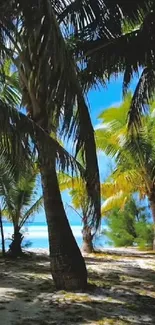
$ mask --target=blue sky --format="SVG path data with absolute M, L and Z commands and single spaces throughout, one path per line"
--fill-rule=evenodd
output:
M 122 100 L 122 79 L 121 75 L 118 79 L 113 78 L 112 77 L 109 83 L 106 87 L 102 87 L 99 89 L 94 89 L 90 90 L 88 94 L 89 110 L 94 128 L 96 128 L 100 123 L 99 119 L 98 118 L 99 114 L 103 111 L 103 109 L 109 108 L 111 106 L 119 106 Z M 102 181 L 107 177 L 109 172 L 110 172 L 112 164 L 110 159 L 103 154 L 102 152 L 98 154 L 98 158 L 100 173 L 101 181 Z M 71 208 L 67 207 L 66 211 L 71 225 L 75 225 L 80 223 L 81 222 L 80 218 Z M 66 207 L 66 203 L 70 204 L 70 197 L 69 195 L 66 191 L 62 196 L 65 207 Z M 45 221 L 45 217 L 44 213 L 40 213 L 40 214 L 36 216 L 35 221 L 38 222 L 43 222 Z M 134 90 L 136 83 L 136 79 L 135 77 L 131 85 L 131 89 Z

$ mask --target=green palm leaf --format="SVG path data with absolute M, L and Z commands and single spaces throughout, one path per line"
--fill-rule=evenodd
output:
M 7 185 L 9 180 L 9 177 L 6 183 L 6 179 L 5 182 L 0 182 L 3 188 L 3 192 L 0 193 L 3 199 L 3 208 L 2 215 L 7 217 L 12 223 L 13 221 L 14 226 L 18 226 L 20 228 L 23 226 L 30 216 L 39 211 L 39 210 L 43 204 L 43 197 L 36 199 L 37 194 L 35 189 L 36 185 L 37 170 L 34 165 L 34 168 L 29 170 L 29 172 L 18 171 L 18 175 L 13 175 L 11 184 L 10 182 L 8 187 Z
M 41 196 L 25 213 L 22 217 L 22 218 L 19 225 L 20 229 L 23 226 L 30 216 L 32 217 L 35 213 L 38 213 L 43 206 L 43 196 Z
M 90 208 L 93 222 L 98 226 L 100 218 L 100 196 L 99 173 L 96 154 L 96 149 L 93 129 L 90 118 L 82 87 L 78 79 L 78 70 L 76 63 L 71 55 L 64 38 L 60 27 L 56 17 L 54 9 L 50 1 L 47 0 L 42 3 L 40 7 L 32 8 L 22 7 L 22 10 L 24 19 L 23 24 L 26 28 L 24 29 L 25 37 L 28 41 L 28 45 L 26 49 L 25 54 L 22 58 L 22 62 L 17 60 L 16 63 L 19 70 L 20 78 L 23 84 L 23 88 L 27 90 L 25 94 L 24 103 L 28 108 L 30 116 L 33 116 L 33 120 L 44 128 L 50 130 L 52 126 L 49 122 L 47 126 L 44 126 L 49 116 L 51 122 L 56 116 L 58 121 L 61 117 L 61 133 L 68 138 L 72 137 L 75 144 L 76 142 L 75 155 L 77 155 L 79 151 L 83 152 L 83 158 L 86 167 L 84 176 L 86 181 L 88 196 L 90 200 Z M 29 25 L 29 17 L 33 15 L 35 10 L 35 20 Z M 27 71 L 27 75 L 24 74 L 24 70 Z M 30 63 L 28 62 L 27 58 L 30 58 Z M 32 24 L 34 32 L 32 34 Z M 46 103 L 46 112 L 45 107 L 44 103 Z
M 68 47 L 60 24 L 63 22 L 64 29 L 72 25 L 74 30 L 73 34 L 82 35 L 84 41 L 87 39 L 91 40 L 95 35 L 103 40 L 104 42 L 121 36 L 122 24 L 122 13 L 131 20 L 138 19 L 140 10 L 139 3 L 133 6 L 134 10 L 128 6 L 124 6 L 121 1 L 116 1 L 111 5 L 106 1 L 71 1 L 65 2 L 55 1 L 54 3 L 49 0 L 43 2 L 38 0 L 31 4 L 20 1 L 13 3 L 9 2 L 8 11 L 12 15 L 4 14 L 5 18 L 1 17 L 1 42 L 3 50 L 6 54 L 11 56 L 18 68 L 20 80 L 23 90 L 23 101 L 28 110 L 28 112 L 35 122 L 50 132 L 52 126 L 49 122 L 47 126 L 47 120 L 52 121 L 54 116 L 58 121 L 61 117 L 62 132 L 69 137 L 74 136 L 73 140 L 76 144 L 76 155 L 80 150 L 83 151 L 83 156 L 86 168 L 85 177 L 87 190 L 90 200 L 90 210 L 93 217 L 93 221 L 97 225 L 100 219 L 100 196 L 99 173 L 97 163 L 96 150 L 93 130 L 83 92 L 79 78 L 79 69 Z M 97 72 L 94 79 L 98 77 L 101 79 L 104 74 Z M 6 47 L 6 39 L 11 41 L 10 48 Z M 1 5 L 5 13 L 6 8 L 4 0 Z M 143 0 L 142 9 L 147 9 L 146 4 Z M 88 71 L 87 75 L 89 75 L 90 64 L 88 62 Z M 19 17 L 13 20 L 10 17 Z M 14 52 L 18 53 L 15 59 Z M 43 110 L 46 105 L 46 112 Z M 89 58 L 87 53 L 87 62 Z M 104 68 L 104 72 L 108 69 Z M 76 106 L 76 114 L 74 112 Z
M 1 99 L 7 103 L 13 105 L 15 108 L 18 104 L 19 107 L 21 104 L 21 92 L 19 88 L 19 79 L 18 72 L 16 71 L 13 72 L 14 67 L 13 69 L 12 61 L 9 59 L 5 61 L 4 60 L 3 65 L 0 70 L 0 95 Z
M 114 115 L 110 114 L 113 109 L 108 114 L 108 110 L 102 115 L 104 116 L 103 123 L 103 127 L 104 133 L 108 135 L 107 137 L 103 136 L 103 146 L 102 143 L 102 135 L 100 138 L 100 147 L 107 153 L 107 148 L 111 146 L 111 150 L 110 152 L 111 156 L 115 157 L 116 163 L 116 167 L 105 183 L 101 185 L 101 190 L 102 196 L 105 200 L 102 207 L 102 214 L 111 209 L 110 207 L 121 205 L 125 198 L 132 195 L 134 193 L 138 191 L 140 198 L 149 197 L 154 190 L 155 168 L 155 152 L 154 129 L 155 124 L 154 119 L 154 101 L 150 107 L 151 114 L 143 117 L 138 133 L 136 132 L 132 133 L 124 132 L 124 126 L 126 121 L 123 104 L 116 111 L 116 120 Z M 110 126 L 107 131 L 104 125 L 108 122 Z M 119 141 L 123 134 L 123 141 Z M 130 105 L 131 98 L 128 104 Z M 126 106 L 126 111 L 128 110 Z
M 127 200 L 130 196 L 128 193 L 128 195 L 122 191 L 121 191 L 119 192 L 118 192 L 114 195 L 111 196 L 105 200 L 101 207 L 101 210 L 102 216 L 105 216 L 107 213 L 115 208 L 123 209 Z

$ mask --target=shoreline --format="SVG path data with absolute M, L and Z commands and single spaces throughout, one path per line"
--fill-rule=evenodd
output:
M 154 251 L 146 250 L 138 250 L 137 248 L 133 247 L 119 247 L 99 248 L 96 247 L 94 252 L 90 254 L 86 253 L 84 253 L 81 249 L 81 252 L 84 257 L 90 255 L 104 254 L 126 256 L 131 256 L 136 255 L 134 256 L 141 255 L 139 256 L 148 255 L 154 255 L 155 253 Z M 47 248 L 27 248 L 29 249 L 24 249 L 25 252 L 29 252 L 34 253 L 38 255 L 45 255 L 49 256 L 49 249 Z

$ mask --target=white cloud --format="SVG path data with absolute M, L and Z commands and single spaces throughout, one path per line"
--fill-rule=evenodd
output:
M 110 123 L 106 123 L 102 124 L 103 123 L 99 123 L 94 126 L 94 130 L 102 129 L 106 129 L 109 128 Z
M 99 123 L 94 126 L 94 130 L 97 130 L 103 128 L 103 124 L 101 123 Z

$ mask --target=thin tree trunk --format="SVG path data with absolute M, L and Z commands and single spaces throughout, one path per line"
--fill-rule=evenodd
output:
M 154 229 L 153 230 L 153 250 L 155 250 L 155 201 L 150 200 L 150 206 L 152 214 L 153 221 L 153 225 Z
M 2 253 L 4 257 L 5 255 L 5 242 L 4 235 L 3 224 L 2 220 L 1 209 L 0 210 L 0 229 L 1 233 L 2 245 Z
M 41 153 L 39 156 L 43 191 L 44 201 L 45 210 L 48 228 L 49 239 L 49 243 L 51 262 L 51 271 L 56 288 L 59 289 L 70 290 L 85 289 L 87 285 L 87 272 L 84 260 L 78 247 L 69 225 L 63 205 L 59 188 L 55 167 L 55 158 L 53 158 L 53 166 L 41 158 Z
M 84 224 L 82 232 L 83 240 L 82 250 L 84 253 L 88 253 L 88 254 L 93 252 L 94 251 L 93 244 L 92 239 L 93 241 L 93 235 L 91 233 L 91 227 L 86 224 Z

